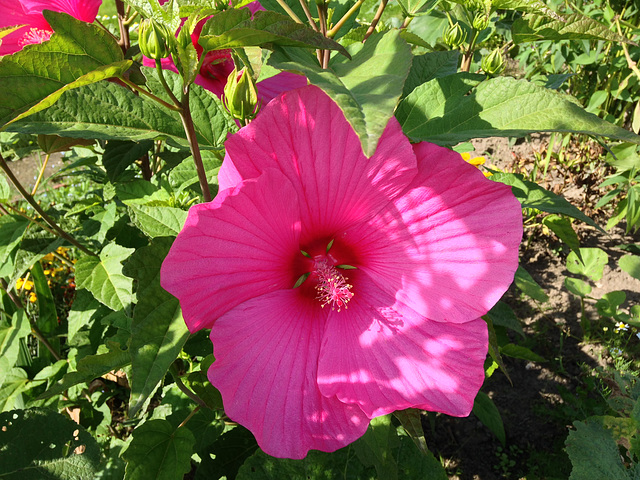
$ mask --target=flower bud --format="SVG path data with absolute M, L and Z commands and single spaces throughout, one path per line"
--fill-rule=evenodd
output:
M 466 30 L 457 22 L 451 26 L 446 29 L 443 35 L 443 40 L 445 44 L 455 49 L 465 42 L 467 35 Z
M 502 72 L 505 67 L 501 49 L 497 48 L 490 53 L 490 54 L 483 57 L 481 63 L 481 67 L 483 71 L 489 75 L 496 75 Z
M 233 117 L 243 122 L 254 117 L 258 100 L 256 87 L 253 79 L 248 73 L 246 68 L 243 68 L 240 73 L 234 68 L 227 80 L 224 90 L 224 104 L 226 108 Z
M 166 41 L 168 33 L 167 29 L 162 25 L 147 19 L 146 19 L 140 24 L 139 31 L 139 46 L 143 55 L 154 60 L 169 57 L 169 52 Z
M 478 13 L 474 18 L 472 23 L 472 27 L 476 30 L 480 32 L 487 28 L 489 23 L 489 19 L 487 15 L 482 13 Z

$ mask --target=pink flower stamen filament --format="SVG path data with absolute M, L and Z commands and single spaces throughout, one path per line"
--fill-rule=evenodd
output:
M 337 308 L 338 313 L 343 307 L 346 309 L 348 303 L 354 295 L 351 289 L 353 286 L 347 283 L 346 279 L 334 266 L 329 264 L 326 260 L 322 259 L 315 262 L 315 270 L 318 280 L 316 287 L 318 294 L 317 299 L 321 301 L 321 306 L 331 305 L 332 310 Z
M 38 28 L 32 27 L 27 31 L 23 34 L 22 38 L 19 43 L 20 47 L 23 47 L 27 45 L 39 43 L 49 40 L 53 32 L 45 30 Z

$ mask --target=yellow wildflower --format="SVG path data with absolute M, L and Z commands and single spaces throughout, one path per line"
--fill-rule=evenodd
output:
M 463 160 L 479 169 L 483 165 L 486 163 L 486 158 L 482 156 L 472 157 L 470 152 L 465 152 L 461 154 Z M 493 174 L 490 172 L 483 172 L 487 178 Z
M 31 303 L 35 303 L 37 301 L 37 297 L 35 292 L 31 292 L 29 296 L 29 300 Z
M 26 291 L 32 290 L 32 289 L 34 285 L 32 281 L 23 279 L 24 278 L 19 278 L 16 282 L 16 289 L 19 290 L 28 290 Z

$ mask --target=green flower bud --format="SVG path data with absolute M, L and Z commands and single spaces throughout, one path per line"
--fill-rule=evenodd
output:
M 472 23 L 472 27 L 476 30 L 480 32 L 487 28 L 489 23 L 489 19 L 487 15 L 480 13 L 478 13 L 474 18 Z
M 227 80 L 224 90 L 223 102 L 225 107 L 234 118 L 243 122 L 254 117 L 256 112 L 256 107 L 258 103 L 257 91 L 254 80 L 248 73 L 245 67 L 242 69 L 239 76 L 237 69 L 234 68 Z
M 142 53 L 147 57 L 155 60 L 165 58 L 169 56 L 169 51 L 167 45 L 166 39 L 168 35 L 168 30 L 164 26 L 147 19 L 146 19 L 140 24 L 139 31 L 139 46 Z
M 444 31 L 443 38 L 444 43 L 449 46 L 453 48 L 457 48 L 465 42 L 467 35 L 466 31 L 457 21 L 455 24 L 449 27 Z
M 490 54 L 483 57 L 481 63 L 481 67 L 483 71 L 489 75 L 496 75 L 502 72 L 505 67 L 501 49 L 497 48 L 490 53 Z

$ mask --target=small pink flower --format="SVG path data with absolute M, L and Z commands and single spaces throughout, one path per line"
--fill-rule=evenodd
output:
M 0 55 L 11 54 L 20 50 L 26 45 L 43 42 L 49 39 L 53 31 L 42 14 L 43 9 L 66 13 L 80 20 L 91 23 L 95 20 L 102 0 L 0 0 L 0 28 L 10 26 L 21 25 L 25 26 L 0 39 Z
M 209 380 L 220 390 L 228 416 L 251 430 L 264 451 L 276 457 L 303 458 L 309 450 L 335 451 L 363 435 L 371 418 L 411 407 L 461 416 L 468 415 L 484 378 L 483 364 L 487 351 L 487 328 L 480 316 L 488 311 L 511 284 L 518 264 L 518 247 L 522 234 L 521 207 L 508 186 L 490 181 L 454 152 L 425 142 L 411 146 L 394 117 L 389 122 L 371 159 L 364 156 L 359 139 L 337 105 L 317 87 L 310 86 L 280 95 L 265 107 L 257 119 L 227 140 L 227 154 L 218 178 L 220 191 L 212 202 L 194 206 L 161 269 L 161 285 L 180 300 L 185 320 L 191 332 L 210 327 L 216 360 L 209 370 Z
M 196 77 L 195 83 L 210 91 L 220 98 L 223 96 L 225 85 L 228 77 L 234 69 L 234 63 L 229 49 L 207 52 L 199 73 Z M 304 76 L 286 72 L 282 72 L 274 76 L 257 83 L 258 97 L 262 105 L 264 105 L 281 93 L 308 85 Z M 203 19 L 196 27 L 191 37 L 193 43 L 199 56 L 204 49 L 198 43 L 202 29 L 207 19 Z M 179 73 L 171 57 L 161 60 L 162 68 Z M 257 0 L 243 7 L 250 10 L 252 14 L 264 9 Z M 155 61 L 144 56 L 143 65 L 149 67 L 155 67 Z

